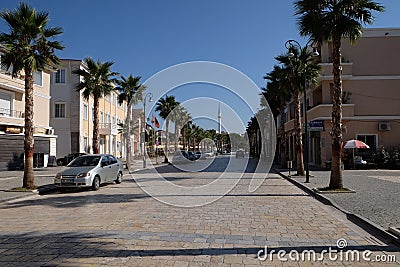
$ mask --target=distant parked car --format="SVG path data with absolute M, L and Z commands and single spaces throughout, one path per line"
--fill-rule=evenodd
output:
M 197 158 L 195 158 L 195 153 L 192 151 L 188 151 L 187 154 L 188 157 L 187 158 L 192 161 L 193 161 Z
M 205 153 L 201 152 L 202 151 L 197 151 L 195 154 L 195 160 L 201 159 L 205 159 L 206 157 Z
M 244 150 L 240 149 L 236 151 L 236 158 L 240 158 L 238 157 L 244 158 L 244 154 L 245 154 Z
M 114 181 L 118 184 L 122 182 L 123 170 L 123 164 L 118 159 L 111 155 L 105 154 L 95 154 L 93 155 L 86 155 L 78 157 L 68 164 L 65 170 L 57 174 L 54 180 L 54 184 L 62 190 L 66 188 L 90 187 L 94 190 L 99 190 L 100 184 Z
M 78 152 L 76 153 L 71 153 L 66 156 L 65 156 L 62 158 L 58 158 L 56 161 L 57 165 L 59 166 L 63 166 L 67 165 L 73 160 L 78 157 L 83 155 L 87 155 L 87 153 L 83 152 Z

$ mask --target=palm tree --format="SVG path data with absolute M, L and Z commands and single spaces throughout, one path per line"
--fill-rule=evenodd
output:
M 160 117 L 164 119 L 166 124 L 166 137 L 164 154 L 165 156 L 165 163 L 168 162 L 168 158 L 169 138 L 169 127 L 170 119 L 169 115 L 174 108 L 179 105 L 179 102 L 177 102 L 174 96 L 168 96 L 168 95 L 164 97 L 166 98 L 162 98 L 158 100 L 155 111 L 159 111 Z
M 275 65 L 273 70 L 271 72 L 264 76 L 264 79 L 268 80 L 267 85 L 265 89 L 263 89 L 263 94 L 271 109 L 275 117 L 280 116 L 280 123 L 278 129 L 279 146 L 281 165 L 282 168 L 285 168 L 287 159 L 286 151 L 285 124 L 285 108 L 286 102 L 291 100 L 291 95 L 290 86 L 286 78 L 286 73 L 284 69 L 280 66 Z
M 290 51 L 288 51 L 294 55 L 289 56 L 289 53 L 281 55 L 275 58 L 277 61 L 284 65 L 283 72 L 285 72 L 287 81 L 290 83 L 293 97 L 294 109 L 294 124 L 296 140 L 296 149 L 297 175 L 305 175 L 303 156 L 302 131 L 300 97 L 301 93 L 306 93 L 305 82 L 306 78 L 314 84 L 317 84 L 317 80 L 321 68 L 314 60 L 312 53 L 308 50 L 307 46 L 301 49 L 294 46 L 290 46 Z
M 181 131 L 182 137 L 183 148 L 185 151 L 186 147 L 186 143 L 188 132 L 188 130 L 192 122 L 192 118 L 189 112 L 187 111 L 185 111 L 182 115 L 181 120 L 182 125 L 183 123 Z
M 131 75 L 127 77 L 121 76 L 121 80 L 117 80 L 116 82 L 118 86 L 114 89 L 119 93 L 118 98 L 118 102 L 120 105 L 124 103 L 125 100 L 128 104 L 127 109 L 127 114 L 125 124 L 127 128 L 124 133 L 126 150 L 126 165 L 129 171 L 131 156 L 131 142 L 130 138 L 131 134 L 131 129 L 130 131 L 132 116 L 132 106 L 138 104 L 143 98 L 143 94 L 147 87 L 143 85 L 140 82 L 141 77 L 139 76 L 135 77 Z
M 181 130 L 182 125 L 185 121 L 187 115 L 187 111 L 181 105 L 177 105 L 170 114 L 171 119 L 174 123 L 175 127 L 174 135 L 175 143 L 175 151 L 178 151 L 179 149 L 179 137 Z
M 77 69 L 72 71 L 73 73 L 82 77 L 84 79 L 76 87 L 76 91 L 82 91 L 82 95 L 85 100 L 88 101 L 90 97 L 93 97 L 94 107 L 93 135 L 93 150 L 94 154 L 99 154 L 99 100 L 103 97 L 109 95 L 114 88 L 114 84 L 117 80 L 113 77 L 119 74 L 116 72 L 112 72 L 110 68 L 113 64 L 113 62 L 106 62 L 102 63 L 99 59 L 96 63 L 91 57 L 86 57 L 84 60 L 84 68 Z
M 58 57 L 54 54 L 55 50 L 61 50 L 64 48 L 60 42 L 53 39 L 64 31 L 58 27 L 47 27 L 50 15 L 46 12 L 38 12 L 22 2 L 18 7 L 12 11 L 7 9 L 0 12 L 0 17 L 6 22 L 10 29 L 10 33 L 0 33 L 0 43 L 3 45 L 4 51 L 1 64 L 7 69 L 12 68 L 12 77 L 14 78 L 18 76 L 23 72 L 25 92 L 25 120 L 24 143 L 24 151 L 25 157 L 24 168 L 23 187 L 31 189 L 35 187 L 34 183 L 33 164 L 34 143 L 33 132 L 34 128 L 33 123 L 33 98 L 34 84 L 33 71 L 41 71 L 50 68 L 59 62 Z
M 332 161 L 329 188 L 334 189 L 339 189 L 343 188 L 341 164 L 341 156 L 343 139 L 342 138 L 342 72 L 341 59 L 342 61 L 341 48 L 342 38 L 348 38 L 353 45 L 362 34 L 362 24 L 373 24 L 374 18 L 371 11 L 383 12 L 384 8 L 381 4 L 370 0 L 354 0 L 350 1 L 340 0 L 301 0 L 295 2 L 295 15 L 298 16 L 298 24 L 301 36 L 307 36 L 321 44 L 331 41 L 332 47 L 333 75 L 333 84 L 332 129 L 331 133 L 332 139 Z

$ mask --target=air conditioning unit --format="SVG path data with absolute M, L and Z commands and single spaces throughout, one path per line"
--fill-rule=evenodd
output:
M 380 132 L 381 131 L 389 131 L 391 130 L 391 126 L 390 123 L 386 122 L 380 122 L 378 126 Z
M 46 130 L 46 134 L 49 135 L 54 135 L 54 129 L 53 128 L 49 128 L 47 129 Z

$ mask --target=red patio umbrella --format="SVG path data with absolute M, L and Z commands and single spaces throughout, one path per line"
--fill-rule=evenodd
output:
M 354 149 L 359 148 L 371 148 L 368 145 L 363 142 L 359 140 L 349 140 L 343 143 L 343 148 L 348 149 L 352 149 L 353 151 L 353 167 L 355 168 L 354 150 Z
M 358 148 L 371 148 L 368 145 L 363 142 L 359 140 L 351 140 L 347 141 L 343 143 L 343 147 L 346 149 L 351 148 L 353 149 Z

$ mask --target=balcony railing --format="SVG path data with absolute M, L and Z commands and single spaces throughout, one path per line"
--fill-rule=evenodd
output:
M 9 117 L 18 118 L 22 118 L 24 117 L 24 113 L 21 111 L 8 109 L 2 108 L 0 108 L 0 117 Z

